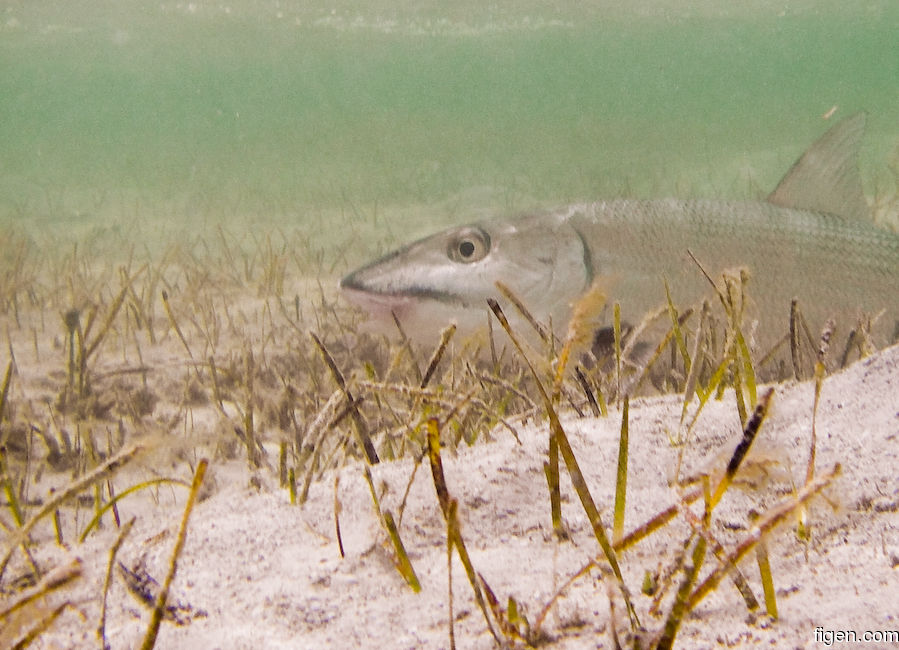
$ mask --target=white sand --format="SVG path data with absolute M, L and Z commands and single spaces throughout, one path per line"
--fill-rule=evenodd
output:
M 419 467 L 399 529 L 423 588 L 415 595 L 395 569 L 359 465 L 339 471 L 340 522 L 346 557 L 341 559 L 334 536 L 334 476 L 313 484 L 305 506 L 290 506 L 287 491 L 270 484 L 271 473 L 263 472 L 261 490 L 248 485 L 246 464 L 235 461 L 210 468 L 214 494 L 195 507 L 171 597 L 203 612 L 186 625 L 163 624 L 157 648 L 428 648 L 448 647 L 446 534 L 427 463 Z M 825 380 L 818 417 L 817 468 L 822 472 L 841 462 L 844 473 L 826 494 L 837 510 L 820 497 L 813 502 L 809 520 L 814 534 L 809 545 L 796 540 L 794 518 L 770 535 L 768 548 L 778 598 L 779 620 L 749 616 L 743 600 L 728 579 L 686 619 L 678 635 L 679 647 L 816 647 L 815 630 L 899 630 L 899 347 L 894 346 Z M 560 585 L 600 552 L 572 486 L 563 474 L 563 516 L 572 533 L 571 541 L 557 542 L 551 531 L 548 493 L 543 473 L 548 427 L 542 422 L 519 431 L 521 445 L 504 429 L 496 432 L 497 441 L 443 456 L 450 493 L 459 499 L 464 539 L 475 564 L 504 606 L 513 595 L 533 622 Z M 747 511 L 762 511 L 789 496 L 790 482 L 803 483 L 811 424 L 813 385 L 777 385 L 773 411 L 754 447 L 759 462 L 767 460 L 772 483 L 749 493 L 731 489 L 713 514 L 712 531 L 728 549 L 747 535 Z M 678 453 L 667 436 L 676 432 L 682 398 L 669 396 L 635 401 L 630 413 L 630 454 L 626 531 L 677 500 L 667 483 Z M 95 647 L 102 579 L 116 530 L 108 526 L 67 553 L 50 543 L 41 549 L 44 564 L 75 555 L 84 561 L 84 576 L 67 595 L 87 618 L 68 610 L 39 641 L 36 647 Z M 554 648 L 611 647 L 608 588 L 597 570 L 575 582 L 544 620 Z M 147 570 L 161 582 L 182 513 L 184 489 L 163 490 L 158 508 L 139 497 L 121 502 L 122 519 L 139 516 L 118 557 L 130 566 L 142 557 Z M 562 421 L 608 529 L 610 525 L 621 412 L 602 419 L 566 417 Z M 638 593 L 644 571 L 670 566 L 687 535 L 681 519 L 621 555 L 620 562 L 644 627 L 656 633 L 665 620 L 648 612 L 650 598 Z M 688 475 L 723 453 L 725 462 L 741 434 L 732 393 L 709 405 L 699 420 L 684 469 Z M 458 648 L 488 648 L 494 645 L 457 557 L 453 564 L 455 632 Z M 132 599 L 118 577 L 110 593 L 107 632 L 113 648 L 138 647 L 150 615 Z M 381 504 L 395 513 L 414 465 L 407 460 L 373 467 L 375 484 L 387 490 Z M 763 597 L 753 552 L 740 566 L 758 600 Z M 628 626 L 620 598 L 616 595 L 617 629 L 623 635 Z M 704 576 L 716 562 L 709 556 L 703 570 Z

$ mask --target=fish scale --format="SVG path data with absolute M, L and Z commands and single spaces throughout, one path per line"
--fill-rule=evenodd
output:
M 896 306 L 898 294 L 899 236 L 866 223 L 833 215 L 780 207 L 760 202 L 690 201 L 641 201 L 621 200 L 590 204 L 571 212 L 568 221 L 587 241 L 595 274 L 620 273 L 620 281 L 613 284 L 613 294 L 632 319 L 664 302 L 663 277 L 670 282 L 675 299 L 691 302 L 711 288 L 687 252 L 691 251 L 712 275 L 728 268 L 745 267 L 750 271 L 749 295 L 755 299 L 757 311 L 768 314 L 780 332 L 788 321 L 791 298 L 798 297 L 806 317 L 820 327 L 826 317 L 853 316 L 860 309 L 871 314 Z

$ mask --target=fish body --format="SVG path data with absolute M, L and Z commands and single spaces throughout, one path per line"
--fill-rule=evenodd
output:
M 499 218 L 449 229 L 403 247 L 345 276 L 339 286 L 346 297 L 366 309 L 375 319 L 392 323 L 394 315 L 411 337 L 428 340 L 450 321 L 468 332 L 486 326 L 486 298 L 498 298 L 497 280 L 510 288 L 539 320 L 552 322 L 557 332 L 564 332 L 573 303 L 598 279 L 608 286 L 609 300 L 621 303 L 622 320 L 638 324 L 645 313 L 666 303 L 665 281 L 676 305 L 691 305 L 714 291 L 696 261 L 715 278 L 724 269 L 746 268 L 749 272 L 750 317 L 759 346 L 769 345 L 781 337 L 789 323 L 791 298 L 796 297 L 810 326 L 820 328 L 826 318 L 835 317 L 844 332 L 855 325 L 859 313 L 879 314 L 874 331 L 882 344 L 891 338 L 899 304 L 899 235 L 872 225 L 861 190 L 856 163 L 865 117 L 861 113 L 836 124 L 801 157 L 766 201 L 675 200 L 613 200 L 576 204 L 552 211 L 510 218 Z

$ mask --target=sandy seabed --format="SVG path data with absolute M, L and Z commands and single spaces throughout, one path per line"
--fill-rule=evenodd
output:
M 312 485 L 305 505 L 292 505 L 272 473 L 249 480 L 245 461 L 212 462 L 206 481 L 209 493 L 194 509 L 170 599 L 183 605 L 181 625 L 163 622 L 157 648 L 437 648 L 449 646 L 446 531 L 426 459 L 414 476 L 399 530 L 423 589 L 414 594 L 396 569 L 359 464 L 332 471 Z M 741 595 L 727 579 L 685 619 L 677 638 L 677 647 L 824 647 L 832 631 L 899 632 L 899 346 L 893 346 L 825 379 L 817 417 L 817 469 L 823 473 L 840 463 L 843 473 L 809 508 L 810 543 L 797 539 L 795 516 L 768 535 L 767 546 L 777 597 L 779 620 L 749 613 Z M 443 454 L 449 492 L 458 499 L 462 533 L 474 563 L 503 606 L 512 595 L 532 622 L 563 584 L 601 552 L 573 488 L 563 473 L 563 515 L 571 539 L 559 542 L 552 531 L 543 463 L 547 453 L 548 425 L 534 421 L 518 429 L 518 441 L 505 429 L 496 430 L 493 442 Z M 776 384 L 772 411 L 753 448 L 755 463 L 773 487 L 763 490 L 730 489 L 714 512 L 712 530 L 728 550 L 750 533 L 747 512 L 770 509 L 804 481 L 811 431 L 814 383 Z M 626 531 L 677 501 L 677 491 L 667 486 L 679 451 L 669 443 L 680 419 L 682 396 L 637 399 L 631 405 Z M 83 575 L 64 595 L 74 606 L 37 640 L 36 648 L 98 647 L 95 627 L 110 548 L 119 532 L 109 523 L 82 543 L 63 548 L 47 541 L 37 553 L 45 566 L 81 559 Z M 613 647 L 609 597 L 615 602 L 615 627 L 625 640 L 628 624 L 617 588 L 595 569 L 566 588 L 543 622 L 547 648 Z M 147 498 L 124 499 L 118 507 L 123 520 L 138 516 L 117 557 L 127 566 L 140 566 L 162 582 L 183 511 L 186 490 L 160 490 L 157 503 Z M 607 527 L 611 523 L 621 412 L 613 409 L 606 418 L 564 416 L 562 422 Z M 651 598 L 638 592 L 646 571 L 654 572 L 674 564 L 689 533 L 682 518 L 619 555 L 622 570 L 644 627 L 652 633 L 661 629 L 669 603 L 655 616 L 650 611 Z M 699 418 L 682 473 L 688 475 L 726 461 L 742 435 L 732 393 L 709 403 Z M 106 632 L 112 648 L 138 647 L 148 625 L 149 611 L 135 602 L 118 576 L 109 593 Z M 457 648 L 487 648 L 495 645 L 456 555 L 453 562 L 454 630 Z M 383 508 L 396 512 L 414 468 L 411 458 L 371 467 Z M 759 602 L 763 594 L 754 552 L 740 566 Z M 344 554 L 341 558 L 335 536 L 335 478 Z

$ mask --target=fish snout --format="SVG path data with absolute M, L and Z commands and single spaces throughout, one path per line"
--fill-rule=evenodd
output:
M 361 276 L 360 269 L 350 273 L 338 280 L 338 289 L 342 292 L 367 291 L 367 290 L 364 280 Z

